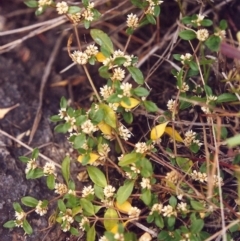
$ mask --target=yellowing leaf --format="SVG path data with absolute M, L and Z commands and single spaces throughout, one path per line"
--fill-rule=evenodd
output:
M 107 125 L 104 121 L 102 121 L 98 124 L 98 128 L 102 131 L 103 134 L 107 135 L 111 135 L 112 134 L 112 130 L 111 126 Z
M 115 206 L 120 212 L 125 213 L 127 214 L 131 208 L 132 206 L 130 202 L 128 201 L 123 202 L 125 203 L 120 204 L 117 202 L 115 202 Z
M 172 127 L 166 127 L 165 129 L 165 133 L 166 133 L 170 136 L 175 140 L 181 142 L 183 142 L 183 140 L 179 133 L 175 130 L 174 131 Z
M 97 160 L 100 156 L 94 153 L 90 153 L 90 158 L 89 163 L 91 164 Z M 78 157 L 78 160 L 81 164 L 83 157 L 83 155 L 81 155 Z
M 104 226 L 107 231 L 111 231 L 116 225 L 117 227 L 119 222 L 118 218 L 118 214 L 115 209 L 111 208 L 107 209 L 107 210 L 104 215 Z
M 3 119 L 8 112 L 15 108 L 19 106 L 19 104 L 17 104 L 13 106 L 8 108 L 4 108 L 0 109 L 0 119 Z
M 118 233 L 118 224 L 117 224 L 109 231 L 114 234 Z M 126 227 L 126 225 L 128 221 L 127 221 L 123 223 L 122 222 L 123 227 Z
M 107 58 L 102 54 L 104 53 L 101 52 L 99 52 L 95 55 L 97 59 L 97 61 L 102 62 Z
M 140 101 L 134 98 L 129 98 L 130 100 L 130 105 L 129 105 L 122 101 L 120 103 L 121 106 L 128 109 L 131 109 L 137 106 L 140 102 Z
M 165 123 L 160 124 L 154 127 L 151 131 L 150 136 L 151 140 L 156 140 L 160 138 L 163 134 L 165 130 L 166 126 L 168 123 L 169 122 L 165 122 Z

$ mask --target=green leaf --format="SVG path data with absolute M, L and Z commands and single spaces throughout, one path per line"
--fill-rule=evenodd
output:
M 179 54 L 173 54 L 173 58 L 176 60 L 181 61 L 181 55 Z
M 53 122 L 57 122 L 62 120 L 59 115 L 54 115 L 50 117 L 50 120 Z
M 177 200 L 175 196 L 171 196 L 171 198 L 169 200 L 169 204 L 174 208 L 175 208 L 177 204 Z
M 52 173 L 51 175 L 48 175 L 47 178 L 47 187 L 51 190 L 53 190 L 55 186 L 55 177 Z
M 196 62 L 192 61 L 189 63 L 190 68 L 194 71 L 198 71 L 198 66 Z
M 28 196 L 21 198 L 21 202 L 26 206 L 31 207 L 36 207 L 38 203 L 38 200 L 32 197 Z
M 24 4 L 31 8 L 37 8 L 38 6 L 38 1 L 32 0 L 28 0 L 30 1 L 24 1 Z
M 204 27 L 212 26 L 213 22 L 209 19 L 203 19 L 201 22 L 201 26 L 206 26 Z
M 81 8 L 77 6 L 69 6 L 68 11 L 69 14 L 75 14 L 80 12 L 81 10 Z
M 187 173 L 190 171 L 191 171 L 191 167 L 193 166 L 193 162 L 188 158 L 180 157 L 176 157 L 176 160 L 177 164 L 181 170 Z
M 15 202 L 14 201 L 13 206 L 14 210 L 20 213 L 21 212 L 23 211 L 19 203 Z
M 194 31 L 190 30 L 184 30 L 180 32 L 179 35 L 181 39 L 186 40 L 191 40 L 196 38 L 196 33 Z
M 131 124 L 133 121 L 133 116 L 132 112 L 128 111 L 130 112 L 123 112 L 123 118 L 124 120 L 127 124 Z
M 55 132 L 60 133 L 67 133 L 68 129 L 72 126 L 71 125 L 70 123 L 63 123 L 65 124 L 60 124 L 55 127 L 54 130 Z
M 128 70 L 135 82 L 141 85 L 142 84 L 144 83 L 144 78 L 142 72 L 136 67 L 131 66 L 126 68 L 128 69 Z
M 10 220 L 5 223 L 3 225 L 4 228 L 12 228 L 16 227 L 15 220 Z
M 163 216 L 157 215 L 159 216 L 156 216 L 154 221 L 157 226 L 162 229 L 164 228 L 164 221 L 162 217 Z
M 126 58 L 124 57 L 118 57 L 114 59 L 113 64 L 116 65 L 120 66 L 121 65 L 125 63 L 126 62 Z
M 116 128 L 117 119 L 116 114 L 108 105 L 104 104 L 100 104 L 99 107 L 99 109 L 102 109 L 104 113 L 104 119 L 103 117 L 104 122 L 113 128 Z
M 73 227 L 71 227 L 70 230 L 70 232 L 72 235 L 79 236 L 79 232 L 78 229 L 77 229 Z
M 74 140 L 74 144 L 73 142 L 74 146 L 74 149 L 78 149 L 83 147 L 81 146 L 85 143 L 86 139 L 86 135 L 83 133 L 82 132 L 79 136 L 78 134 Z
M 25 232 L 26 233 L 30 235 L 31 233 L 32 235 L 33 230 L 31 226 L 26 219 L 24 219 L 23 224 L 23 228 Z
M 222 21 L 221 19 L 219 26 L 221 30 L 226 30 L 228 26 L 227 21 L 223 19 Z
M 233 137 L 226 139 L 226 144 L 227 142 L 228 147 L 233 148 L 231 147 L 235 147 L 239 145 L 240 145 L 240 134 L 239 134 L 237 135 L 236 135 Z
M 62 109 L 66 109 L 67 107 L 67 101 L 65 97 L 62 97 L 60 101 L 60 106 Z
M 150 112 L 154 112 L 158 111 L 159 108 L 158 108 L 156 104 L 151 101 L 143 101 L 143 104 L 147 111 Z
M 84 25 L 85 29 L 89 29 L 90 27 L 91 22 L 85 19 L 84 21 Z M 103 48 L 103 47 L 102 46 L 102 48 Z M 104 51 L 103 50 L 103 52 L 104 52 Z
M 152 14 L 146 14 L 146 15 L 148 22 L 154 25 L 156 25 L 156 20 Z
M 171 240 L 171 238 L 168 231 L 163 230 L 159 232 L 161 233 L 158 234 L 158 240 L 167 240 L 165 241 Z
M 103 66 L 98 69 L 99 73 L 99 74 L 102 78 L 106 78 L 107 79 L 111 77 L 111 72 L 110 74 L 108 66 Z
M 68 185 L 70 174 L 70 160 L 69 156 L 66 156 L 63 161 L 62 164 L 61 171 L 62 169 L 62 174 L 64 178 L 64 179 L 67 184 Z
M 219 51 L 220 44 L 221 42 L 221 38 L 217 36 L 213 35 L 214 36 L 210 36 L 205 42 L 205 44 L 210 50 L 218 52 L 216 51 Z
M 196 234 L 198 233 L 203 229 L 204 225 L 204 221 L 201 219 L 197 219 L 193 221 L 190 227 L 191 233 Z
M 114 50 L 113 48 L 113 44 L 111 40 L 108 35 L 101 30 L 97 29 L 91 29 L 90 32 L 90 34 L 94 41 L 102 47 L 104 51 L 103 54 L 107 57 L 108 57 L 112 54 Z
M 140 97 L 149 95 L 149 92 L 146 88 L 142 87 L 138 87 L 134 89 L 133 92 L 134 94 Z
M 138 153 L 129 153 L 125 155 L 124 155 L 119 162 L 118 165 L 122 167 L 136 162 L 140 156 Z
M 43 170 L 44 169 L 36 168 L 35 169 L 31 169 L 26 175 L 26 178 L 29 179 L 36 179 L 42 177 L 44 175 Z
M 30 158 L 24 156 L 20 156 L 19 159 L 24 163 L 26 163 L 30 161 Z
M 128 180 L 124 182 L 124 185 L 119 188 L 117 192 L 117 201 L 120 205 L 124 203 L 129 197 L 132 193 L 135 181 L 133 180 Z
M 94 193 L 97 198 L 101 200 L 105 199 L 104 198 L 103 188 L 95 184 L 94 187 Z
M 33 160 L 34 159 L 37 159 L 39 154 L 39 150 L 36 148 L 34 148 L 34 149 L 31 156 Z
M 108 208 L 104 215 L 104 226 L 107 231 L 111 231 L 118 223 L 119 222 L 118 219 L 118 214 L 116 210 L 112 208 Z
M 212 95 L 212 90 L 210 86 L 206 85 L 204 85 L 204 89 L 207 95 L 210 96 Z
M 84 198 L 82 198 L 81 200 L 80 198 L 80 203 L 83 209 L 86 213 L 90 215 L 94 215 L 95 213 L 94 207 L 92 203 L 88 200 Z
M 219 95 L 216 101 L 216 103 L 223 103 L 227 102 L 238 101 L 238 99 L 236 95 L 235 94 L 227 93 L 222 93 L 224 94 Z
M 150 190 L 148 189 L 144 189 L 146 190 L 143 190 L 141 195 L 140 198 L 148 207 L 151 203 L 152 199 L 152 195 Z
M 155 5 L 154 8 L 154 16 L 157 17 L 161 14 L 160 13 L 161 10 L 159 5 Z
M 96 235 L 95 227 L 93 225 L 87 232 L 87 241 L 95 241 Z
M 193 209 L 199 211 L 203 211 L 204 209 L 204 208 L 203 204 L 197 201 L 191 200 L 190 203 Z
M 57 202 L 59 210 L 64 213 L 65 213 L 66 209 L 66 207 L 62 199 L 59 199 Z
M 145 2 L 137 0 L 131 0 L 131 3 L 135 6 L 141 9 L 142 9 L 147 6 L 146 5 L 145 3 L 144 5 Z
M 169 227 L 173 227 L 174 226 L 176 221 L 176 217 L 174 216 L 172 216 L 167 219 L 167 223 Z
M 152 164 L 147 158 L 143 157 L 144 158 L 141 158 L 139 162 L 138 163 L 138 164 L 141 168 L 140 172 L 142 177 L 146 177 L 144 178 L 151 177 L 153 174 L 153 169 Z
M 106 178 L 104 174 L 99 168 L 91 166 L 87 166 L 87 171 L 90 178 L 93 182 L 95 184 L 99 186 L 105 188 L 103 187 L 107 186 L 107 183 Z

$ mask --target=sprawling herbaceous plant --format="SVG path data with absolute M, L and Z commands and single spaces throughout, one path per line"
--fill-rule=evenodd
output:
M 106 32 L 90 26 L 94 21 L 101 20 L 101 15 L 94 2 L 84 0 L 79 4 L 71 5 L 70 1 L 30 0 L 25 2 L 28 7 L 36 9 L 36 15 L 42 14 L 49 8 L 54 8 L 59 15 L 65 15 L 72 24 L 75 36 L 69 36 L 68 53 L 74 65 L 79 65 L 85 72 L 94 93 L 94 97 L 89 109 L 81 108 L 75 109 L 68 105 L 68 101 L 63 97 L 60 102 L 60 109 L 58 114 L 51 117 L 52 121 L 57 123 L 54 131 L 65 133 L 68 139 L 78 156 L 74 161 L 71 156 L 67 155 L 61 165 L 61 174 L 64 181 L 60 182 L 58 168 L 54 162 L 47 162 L 43 167 L 38 164 L 38 149 L 34 150 L 31 157 L 19 157 L 26 165 L 26 179 L 45 178 L 47 187 L 53 192 L 54 198 L 50 200 L 38 200 L 34 197 L 26 196 L 21 199 L 22 204 L 14 203 L 15 217 L 3 225 L 8 228 L 22 227 L 27 234 L 31 234 L 30 214 L 34 212 L 41 216 L 49 215 L 53 221 L 51 225 L 60 225 L 63 232 L 68 232 L 79 237 L 81 231 L 85 233 L 87 241 L 98 240 L 102 241 L 123 240 L 193 240 L 199 241 L 208 239 L 213 233 L 205 225 L 205 221 L 217 216 L 223 209 L 223 200 L 224 171 L 220 168 L 215 155 L 206 152 L 206 129 L 195 129 L 193 124 L 188 129 L 184 128 L 181 114 L 187 109 L 191 112 L 196 106 L 201 113 L 202 119 L 215 140 L 221 136 L 221 140 L 226 140 L 228 133 L 227 128 L 216 128 L 216 109 L 224 103 L 239 100 L 233 92 L 217 94 L 209 83 L 211 68 L 217 58 L 208 58 L 206 54 L 215 56 L 226 35 L 227 23 L 223 20 L 213 28 L 213 22 L 201 13 L 183 16 L 180 20 L 179 38 L 191 47 L 187 53 L 173 53 L 176 68 L 171 71 L 176 80 L 176 95 L 169 98 L 164 111 L 160 111 L 157 105 L 150 100 L 151 88 L 147 85 L 144 75 L 138 66 L 138 57 L 127 53 L 130 48 L 131 40 L 135 32 L 148 24 L 154 26 L 158 24 L 161 6 L 165 2 L 156 0 L 130 0 L 134 11 L 126 14 L 125 30 L 128 36 L 123 50 L 118 48 Z M 154 119 L 149 125 L 143 138 L 138 139 L 139 129 L 137 125 L 133 125 L 137 115 L 143 115 L 150 119 Z M 84 24 L 94 42 L 83 48 L 79 37 L 78 24 Z M 107 80 L 101 87 L 97 88 L 89 70 L 97 64 L 99 76 Z M 80 173 L 74 179 L 70 172 L 70 166 L 75 160 L 85 167 L 86 173 Z M 89 182 L 80 190 L 76 189 L 75 181 L 83 181 L 83 177 L 87 175 Z M 224 240 L 229 240 L 236 235 L 233 229 L 223 234 Z M 71 51 L 71 44 L 75 39 L 77 43 L 77 50 Z M 230 220 L 235 221 L 238 217 L 232 212 Z M 115 173 L 121 180 L 117 182 L 111 173 Z M 204 159 L 199 155 L 203 153 L 209 156 Z M 22 205 L 30 208 L 26 212 Z M 229 228 L 236 227 L 236 222 Z M 138 14 L 133 13 L 138 9 Z

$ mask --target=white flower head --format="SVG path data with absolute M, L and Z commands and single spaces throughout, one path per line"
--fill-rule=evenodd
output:
M 131 96 L 131 92 L 130 92 L 132 88 L 132 84 L 128 83 L 122 83 L 120 86 L 120 87 L 123 91 L 123 96 L 130 97 Z
M 183 64 L 184 64 L 185 61 L 190 61 L 192 59 L 192 55 L 189 53 L 184 54 L 186 55 L 181 55 L 180 57 L 182 65 Z
M 89 195 L 94 195 L 94 187 L 93 189 L 92 185 L 88 186 L 84 186 L 83 190 L 82 191 L 82 197 L 84 198 L 88 196 Z
M 39 200 L 39 201 L 35 209 L 35 212 L 41 216 L 45 215 L 47 213 L 48 207 L 47 206 L 43 206 L 43 202 Z
M 103 191 L 105 196 L 105 197 L 109 198 L 113 196 L 115 191 L 116 191 L 116 188 L 110 185 L 107 185 L 104 189 Z
M 26 166 L 25 171 L 26 175 L 30 170 L 33 170 L 37 168 L 37 164 L 35 159 L 31 159 L 31 160 L 27 162 L 27 166 Z
M 113 71 L 113 76 L 110 78 L 113 80 L 117 80 L 122 81 L 125 77 L 125 70 L 121 69 L 123 68 L 117 67 L 119 68 L 114 68 Z
M 89 219 L 87 217 L 83 217 L 80 223 L 79 224 L 79 228 L 83 231 L 87 230 L 86 229 L 86 225 L 90 224 L 89 223 Z
M 88 45 L 85 51 L 85 52 L 89 57 L 94 56 L 99 52 L 98 49 L 98 47 L 93 44 L 89 45 Z
M 97 126 L 93 125 L 94 124 L 90 121 L 92 120 L 87 120 L 81 125 L 82 131 L 86 134 L 90 134 L 98 130 Z
M 48 162 L 44 165 L 43 169 L 43 173 L 46 175 L 54 175 L 55 176 L 56 175 L 55 171 L 56 169 L 54 163 L 50 162 Z
M 140 184 L 143 189 L 145 188 L 148 189 L 151 189 L 151 185 L 150 180 L 149 178 L 142 178 L 142 182 L 141 180 Z
M 155 212 L 157 212 L 159 215 L 162 211 L 163 206 L 160 202 L 159 204 L 154 204 L 151 209 L 150 215 L 154 213 Z
M 78 51 L 79 50 L 75 51 L 71 54 L 70 55 L 70 56 L 75 63 L 82 65 L 86 64 L 88 61 L 89 56 L 84 52 Z
M 128 212 L 129 218 L 134 218 L 138 219 L 139 216 L 141 212 L 141 210 L 136 207 L 131 207 L 129 211 Z
M 52 4 L 52 0 L 38 0 L 38 7 L 42 7 L 51 5 Z
M 63 1 L 62 2 L 58 2 L 56 5 L 56 10 L 58 13 L 59 14 L 66 14 L 68 11 L 69 7 L 67 3 L 68 2 Z
M 23 220 L 26 215 L 27 214 L 23 211 L 19 212 L 15 211 L 15 216 L 16 220 L 20 220 L 18 221 Z
M 55 193 L 62 195 L 68 192 L 68 189 L 66 185 L 61 183 L 56 183 L 54 189 L 55 187 Z
M 166 177 L 166 180 L 175 184 L 177 184 L 179 178 L 179 174 L 174 170 L 172 170 L 172 171 L 167 173 L 165 179 Z
M 198 19 L 192 20 L 192 23 L 194 23 L 198 26 L 202 26 L 201 25 L 202 20 L 206 17 L 204 15 L 200 14 L 199 15 L 198 13 L 197 18 Z
M 162 208 L 162 212 L 164 217 L 177 216 L 177 214 L 175 210 L 174 210 L 172 206 L 168 205 L 166 206 L 165 206 Z
M 209 33 L 207 29 L 199 29 L 196 33 L 197 39 L 202 42 L 207 40 L 209 36 Z
M 85 20 L 90 21 L 90 22 L 94 20 L 94 15 L 92 11 L 90 10 L 92 9 L 88 9 L 84 10 L 84 12 L 82 13 L 82 17 L 83 16 Z
M 104 85 L 104 86 L 100 88 L 100 95 L 104 98 L 102 99 L 107 100 L 114 92 L 113 88 L 110 86 Z
M 176 102 L 175 100 L 170 99 L 167 104 L 167 107 L 169 111 L 173 112 L 175 108 Z
M 135 29 L 139 26 L 139 22 L 138 18 L 136 14 L 131 13 L 131 15 L 130 13 L 127 17 L 127 26 L 131 28 Z
M 177 208 L 179 211 L 184 212 L 188 212 L 187 205 L 187 203 L 181 202 L 179 204 L 178 202 Z
M 120 126 L 118 130 L 119 131 L 119 135 L 122 136 L 120 137 L 126 141 L 131 137 L 131 133 L 124 125 L 120 124 Z
M 146 143 L 144 142 L 139 142 L 135 144 L 136 152 L 138 153 L 142 153 L 142 154 L 147 152 L 149 148 L 148 147 Z

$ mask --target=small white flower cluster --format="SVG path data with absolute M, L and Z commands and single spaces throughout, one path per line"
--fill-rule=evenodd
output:
M 87 120 L 81 125 L 82 131 L 83 133 L 88 134 L 92 134 L 92 133 L 97 131 L 98 129 L 98 127 L 94 125 L 91 121 L 92 120 L 87 119 L 89 120 Z
M 216 101 L 218 97 L 213 95 L 209 95 L 211 96 L 207 96 L 208 101 Z
M 144 142 L 139 142 L 135 144 L 136 152 L 139 153 L 143 154 L 147 152 L 149 150 L 149 146 Z
M 185 139 L 183 140 L 185 145 L 186 146 L 188 147 L 193 143 L 197 144 L 200 148 L 202 145 L 198 139 L 196 139 L 196 132 L 193 132 L 191 129 L 189 132 L 188 130 L 185 134 Z
M 203 42 L 207 40 L 209 36 L 209 33 L 207 29 L 200 29 L 196 32 L 196 36 L 199 41 Z
M 171 170 L 173 171 L 167 173 L 165 177 L 166 180 L 173 183 L 173 184 L 177 184 L 177 183 L 179 179 L 179 175 L 175 170 Z
M 84 10 L 82 14 L 82 16 L 83 16 L 85 20 L 90 21 L 90 22 L 94 20 L 94 14 L 92 10 L 94 7 L 94 2 L 90 3 L 89 4 L 87 7 L 88 8 Z
M 167 107 L 169 111 L 174 112 L 176 103 L 176 101 L 172 99 L 170 99 L 167 104 Z
M 130 13 L 132 14 L 127 15 L 127 26 L 130 28 L 136 29 L 139 25 L 139 20 L 136 14 Z
M 102 99 L 107 100 L 114 92 L 113 88 L 111 86 L 105 85 L 104 86 L 100 88 L 100 95 L 104 98 Z
M 145 178 L 143 177 L 141 182 L 140 183 L 141 187 L 144 189 L 149 189 L 150 191 L 151 187 L 151 183 L 149 178 Z
M 113 76 L 111 78 L 113 81 L 116 80 L 122 81 L 125 77 L 125 70 L 121 69 L 123 68 L 118 67 L 116 68 L 114 68 L 113 71 Z
M 44 165 L 43 170 L 43 172 L 45 176 L 52 175 L 56 176 L 55 170 L 56 170 L 54 163 L 50 162 L 48 162 Z
M 190 174 L 193 180 L 198 181 L 202 183 L 210 181 L 210 179 L 207 175 L 206 173 L 198 172 L 195 170 L 193 170 L 191 174 Z M 217 175 L 213 175 L 213 180 L 212 180 L 214 184 L 214 186 L 218 186 L 220 182 L 220 185 L 223 185 L 223 180 L 221 176 L 219 179 Z
M 125 172 L 125 174 L 128 179 L 136 179 L 138 175 L 140 172 L 140 171 L 136 166 L 134 162 L 132 165 L 131 163 L 130 170 L 132 171 L 129 171 Z
M 185 92 L 189 91 L 189 85 L 187 83 L 183 82 L 180 90 L 181 92 Z M 178 89 L 179 89 L 178 85 L 177 88 Z
M 104 143 L 105 144 L 102 144 L 100 149 L 102 149 L 98 151 L 98 153 L 100 156 L 99 160 L 105 160 L 108 156 L 109 151 L 110 153 L 110 148 L 108 144 Z
M 93 189 L 92 185 L 88 186 L 84 186 L 82 192 L 82 197 L 85 198 L 90 195 L 94 195 L 94 187 Z
M 191 233 L 187 233 L 183 234 L 183 239 L 179 240 L 182 241 L 191 241 L 190 237 Z
M 41 216 L 45 215 L 47 213 L 48 207 L 47 206 L 43 206 L 43 202 L 39 200 L 39 201 L 35 209 L 35 212 Z
M 91 58 L 91 57 L 96 55 L 98 52 L 98 48 L 93 44 L 91 45 L 89 45 L 84 52 L 77 50 L 73 52 L 73 53 L 69 56 L 73 59 L 71 60 L 77 64 L 83 65 L 87 64 L 89 58 Z
M 110 185 L 106 185 L 108 186 L 105 186 L 103 192 L 106 198 L 108 198 L 113 197 L 114 193 L 116 190 L 116 188 Z
M 159 203 L 157 203 L 153 205 L 151 209 L 150 214 L 151 215 L 155 212 L 157 212 L 159 214 L 162 212 L 163 204 Z
M 85 231 L 86 229 L 86 227 L 89 223 L 89 219 L 87 217 L 83 217 L 81 220 L 81 223 L 80 221 L 79 226 L 80 230 Z
M 101 236 L 98 241 L 109 241 L 107 237 L 105 236 Z
M 206 17 L 203 15 L 199 14 L 198 13 L 197 18 L 198 19 L 192 20 L 192 23 L 194 23 L 198 26 L 202 26 L 201 25 L 202 20 Z
M 148 4 L 149 2 L 149 7 L 148 8 L 145 12 L 145 14 L 149 14 L 153 15 L 154 14 L 154 10 L 155 6 L 159 5 L 164 2 L 162 1 L 158 0 L 160 1 L 147 0 Z
M 177 210 L 181 212 L 186 213 L 188 212 L 187 205 L 187 203 L 181 202 L 179 204 L 178 202 L 177 209 Z
M 61 183 L 56 183 L 54 189 L 55 189 L 55 193 L 60 194 L 58 195 L 63 195 L 68 192 L 68 189 L 66 185 Z
M 118 231 L 114 236 L 114 240 L 119 241 L 125 241 L 124 236 L 122 233 L 118 233 Z
M 19 212 L 15 211 L 15 216 L 16 220 L 15 221 L 15 225 L 18 227 L 23 227 L 23 221 L 26 215 L 27 214 L 23 211 Z
M 174 210 L 174 209 L 171 205 L 167 205 L 163 207 L 162 210 L 162 214 L 164 217 L 168 217 L 175 216 L 176 218 L 177 214 L 176 210 Z
M 70 132 L 70 133 L 74 131 L 75 130 L 77 130 L 77 126 L 75 125 L 76 121 L 75 117 L 71 117 L 68 115 L 67 114 L 64 118 L 65 121 L 70 124 L 70 129 L 69 127 L 68 132 Z
M 138 219 L 139 216 L 141 212 L 141 210 L 136 207 L 131 207 L 128 212 L 129 218 L 134 218 Z
M 65 232 L 69 231 L 71 227 L 71 223 L 75 222 L 74 221 L 74 218 L 72 216 L 72 210 L 70 209 L 66 209 L 65 213 L 61 212 L 60 211 L 60 216 L 62 216 L 62 228 L 63 232 Z
M 68 11 L 69 7 L 67 3 L 68 2 L 62 1 L 60 3 L 59 1 L 56 5 L 56 12 L 57 10 L 58 14 L 62 15 L 60 14 L 66 14 Z
M 186 55 L 181 55 L 180 57 L 182 65 L 183 64 L 184 64 L 192 59 L 192 55 L 189 53 L 184 54 Z
M 119 129 L 118 129 L 120 137 L 126 141 L 131 137 L 131 133 L 124 125 L 120 123 Z
M 76 196 L 76 191 L 75 190 L 69 189 L 68 192 L 68 194 L 75 196 Z
M 114 51 L 112 58 L 111 56 L 107 58 L 103 61 L 103 65 L 106 66 L 108 66 L 108 69 L 110 69 L 118 67 L 118 66 L 114 64 L 114 60 L 119 57 L 123 57 L 125 58 L 125 62 L 123 64 L 124 67 L 128 67 L 132 65 L 132 59 L 134 58 L 133 54 L 132 56 L 124 54 L 124 52 L 120 50 L 115 50 L 117 51 Z
M 52 4 L 52 0 L 38 0 L 38 7 L 40 8 L 46 6 L 48 6 Z
M 59 111 L 59 112 L 58 116 L 62 119 L 63 119 L 67 116 L 66 109 L 67 108 L 61 108 Z
M 214 35 L 220 37 L 221 40 L 225 38 L 226 38 L 226 31 L 224 30 L 220 30 L 222 29 L 218 30 L 218 31 L 214 33 Z
M 26 175 L 30 170 L 33 170 L 37 168 L 37 164 L 35 159 L 31 159 L 31 160 L 27 162 L 27 166 L 26 166 L 25 171 Z
M 120 89 L 122 89 L 123 93 L 122 95 L 118 95 L 119 98 L 122 98 L 123 96 L 130 97 L 131 95 L 132 84 L 128 83 L 123 83 L 120 85 Z

